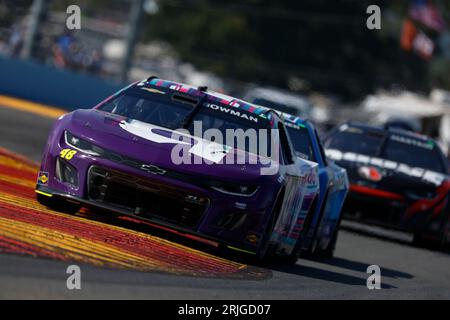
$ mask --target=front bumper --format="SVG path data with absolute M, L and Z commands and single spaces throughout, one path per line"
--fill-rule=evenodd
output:
M 61 161 L 60 151 L 70 146 L 62 145 L 48 150 L 42 162 L 40 176 L 45 173 L 45 184 L 38 180 L 37 192 L 78 202 L 86 206 L 102 209 L 154 223 L 158 225 L 177 230 L 184 234 L 196 235 L 217 242 L 225 244 L 233 249 L 238 249 L 250 253 L 255 253 L 262 233 L 274 202 L 273 193 L 259 191 L 251 197 L 245 197 L 223 194 L 218 191 L 206 189 L 192 183 L 142 171 L 122 163 L 96 157 L 79 152 L 67 162 L 76 170 L 78 184 L 74 185 L 57 178 L 56 171 L 57 161 Z M 101 181 L 96 181 L 97 177 L 102 177 Z
M 345 217 L 349 219 L 356 220 L 416 234 L 428 235 L 432 237 L 439 236 L 441 228 L 446 216 L 445 207 L 439 208 L 442 203 L 438 203 L 437 206 L 414 212 L 410 212 L 409 208 L 416 202 L 405 197 L 401 198 L 394 197 L 388 194 L 384 197 L 382 193 L 374 195 L 359 191 L 351 190 L 346 199 L 343 212 Z
M 149 225 L 156 228 L 199 242 L 212 246 L 217 247 L 217 248 L 222 246 L 232 250 L 254 255 L 257 254 L 253 251 L 239 247 L 235 247 L 233 243 L 228 242 L 223 239 L 207 235 L 167 223 L 163 221 L 159 221 L 143 217 L 139 217 L 139 219 L 145 221 Z M 129 216 L 135 218 L 137 217 L 135 215 L 126 210 L 122 210 L 116 207 L 85 199 L 76 196 L 65 194 L 55 190 L 52 190 L 46 187 L 38 185 L 36 188 L 36 193 L 49 197 L 62 199 L 74 203 L 78 203 L 88 208 L 100 209 L 118 215 Z

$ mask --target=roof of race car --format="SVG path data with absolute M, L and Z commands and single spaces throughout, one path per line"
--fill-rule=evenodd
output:
M 282 113 L 284 121 L 288 123 L 294 124 L 300 127 L 308 128 L 306 127 L 311 126 L 313 125 L 306 119 L 302 118 L 301 118 L 297 116 L 286 113 Z
M 248 99 L 260 98 L 271 101 L 275 103 L 279 103 L 296 107 L 298 109 L 307 109 L 311 108 L 311 104 L 308 99 L 303 96 L 284 90 L 266 87 L 258 87 L 248 91 L 246 95 Z
M 389 132 L 399 134 L 413 138 L 424 140 L 430 140 L 431 138 L 425 135 L 416 132 L 410 131 L 404 129 L 392 127 L 379 126 L 375 125 L 366 124 L 355 122 L 348 122 L 339 126 L 340 129 L 344 126 L 348 126 L 368 131 L 383 133 Z
M 151 78 L 143 82 L 146 83 L 145 84 L 167 89 L 195 96 L 199 96 L 201 94 L 206 94 L 209 101 L 218 103 L 243 110 L 257 115 L 261 115 L 271 110 L 271 109 L 244 101 L 233 97 L 212 91 L 202 91 L 192 86 L 176 82 L 155 78 Z

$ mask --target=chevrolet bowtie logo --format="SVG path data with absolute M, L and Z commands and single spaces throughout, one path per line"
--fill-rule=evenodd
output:
M 166 172 L 166 170 L 164 170 L 156 166 L 152 165 L 142 165 L 140 168 L 140 169 L 149 173 L 155 174 L 158 175 L 164 175 Z

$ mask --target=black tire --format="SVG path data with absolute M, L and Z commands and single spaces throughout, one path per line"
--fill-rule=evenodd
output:
M 333 258 L 337 241 L 340 227 L 342 219 L 342 211 L 341 213 L 338 222 L 333 233 L 333 235 L 326 248 L 325 249 L 321 249 L 320 247 L 316 249 L 315 255 L 320 258 L 324 258 L 329 259 Z
M 70 214 L 74 214 L 78 212 L 81 208 L 81 204 L 67 201 L 63 199 L 59 198 L 49 197 L 43 195 L 37 194 L 36 195 L 37 201 L 41 204 L 53 210 L 62 212 Z
M 314 251 L 314 256 L 321 258 L 329 259 L 333 258 L 336 245 L 338 236 L 339 228 L 339 224 L 334 231 L 333 235 L 326 248 L 325 249 L 319 248 L 321 247 L 316 248 L 315 253 Z
M 304 236 L 306 236 L 310 231 L 312 220 L 313 215 L 316 209 L 317 203 L 317 198 L 313 200 L 310 211 L 307 216 L 304 224 L 304 228 L 300 236 L 297 240 L 296 247 L 295 245 L 294 249 L 290 255 L 281 258 L 281 261 L 286 264 L 290 265 L 294 265 L 297 261 L 300 256 L 302 256 L 301 252 L 303 244 Z
M 317 234 L 324 214 L 326 203 L 328 196 L 328 190 L 325 196 L 323 203 L 322 201 L 322 206 L 319 213 L 319 218 L 316 226 L 314 226 L 314 229 L 310 244 L 308 248 L 302 250 L 300 256 L 303 258 L 312 258 L 316 256 L 316 252 L 318 243 L 317 238 Z
M 445 248 L 450 246 L 450 215 L 448 215 L 443 224 L 441 239 L 441 245 L 444 249 Z
M 413 245 L 417 247 L 426 248 L 434 248 L 438 246 L 439 245 L 439 241 L 435 240 L 434 242 L 432 239 L 427 238 L 421 234 L 414 234 L 413 239 Z
M 419 233 L 414 234 L 413 241 L 413 245 L 418 247 L 422 247 L 432 249 L 442 249 L 450 244 L 449 232 L 450 228 L 450 216 L 447 216 L 442 223 L 440 233 L 438 237 L 434 239 L 432 238 L 426 237 L 426 235 Z
M 258 262 L 263 262 L 269 260 L 273 255 L 273 248 L 270 247 L 270 238 L 273 232 L 275 225 L 280 213 L 284 196 L 284 189 L 278 197 L 270 218 L 268 224 L 267 222 L 266 228 L 259 245 L 257 251 L 256 258 Z

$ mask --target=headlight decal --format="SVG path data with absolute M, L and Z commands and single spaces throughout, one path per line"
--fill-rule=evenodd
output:
M 66 144 L 79 151 L 93 156 L 99 156 L 103 153 L 103 149 L 85 140 L 75 136 L 68 131 L 67 130 L 64 132 L 65 140 Z

